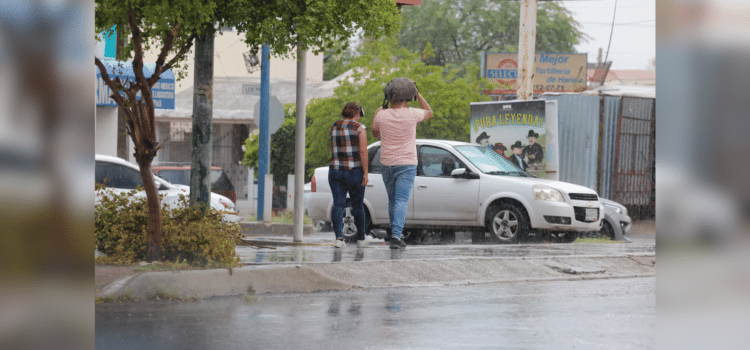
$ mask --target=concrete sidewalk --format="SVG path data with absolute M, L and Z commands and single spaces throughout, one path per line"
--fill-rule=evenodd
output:
M 550 244 L 542 243 L 513 245 L 471 244 L 470 237 L 457 237 L 457 243 L 448 245 L 409 245 L 406 250 L 390 250 L 383 240 L 372 240 L 367 248 L 356 248 L 356 244 L 349 244 L 343 249 L 333 248 L 333 232 L 315 232 L 305 236 L 303 244 L 292 246 L 292 237 L 263 235 L 247 238 L 254 242 L 271 247 L 259 249 L 249 246 L 237 246 L 237 252 L 245 265 L 241 268 L 204 270 L 140 272 L 131 267 L 95 265 L 96 296 L 102 299 L 124 297 L 147 301 L 166 294 L 175 299 L 195 299 L 264 293 L 309 292 L 363 288 L 410 287 L 461 284 L 641 277 L 655 276 L 655 245 L 653 239 L 636 244 Z
M 556 244 L 538 243 L 509 245 L 471 244 L 470 234 L 458 233 L 454 245 L 409 245 L 406 250 L 390 250 L 382 239 L 369 239 L 369 247 L 360 249 L 350 242 L 345 249 L 333 248 L 334 232 L 305 231 L 303 242 L 295 243 L 291 234 L 278 233 L 291 227 L 271 229 L 245 232 L 245 241 L 250 244 L 235 248 L 244 266 L 232 269 L 142 272 L 131 266 L 119 266 L 95 265 L 96 298 L 133 297 L 140 300 L 149 300 L 158 295 L 168 295 L 179 298 L 203 298 L 265 293 L 306 292 L 401 286 L 425 286 L 459 284 L 639 277 L 655 276 L 655 225 L 653 220 L 635 221 L 629 236 L 636 237 L 631 244 Z
M 152 299 L 159 295 L 169 295 L 173 298 L 190 299 L 235 296 L 260 293 L 310 292 L 362 288 L 407 287 L 529 281 L 571 280 L 644 277 L 655 276 L 655 255 L 651 253 L 634 254 L 562 256 L 509 257 L 472 257 L 449 259 L 431 259 L 285 264 L 247 266 L 230 270 L 226 269 L 146 272 L 123 277 L 101 288 L 95 295 L 100 298 L 116 298 L 125 296 L 143 301 Z

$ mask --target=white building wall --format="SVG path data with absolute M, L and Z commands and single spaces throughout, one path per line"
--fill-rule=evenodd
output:
M 248 77 L 260 79 L 260 70 L 249 74 L 244 62 L 243 53 L 250 51 L 244 41 L 244 35 L 231 31 L 216 36 L 214 46 L 215 53 L 214 60 L 214 77 Z M 296 78 L 296 58 L 284 58 L 271 56 L 270 78 Z M 323 78 L 323 54 L 315 55 L 309 50 L 307 54 L 306 80 L 313 82 L 321 82 Z M 179 92 L 194 85 L 194 53 L 192 49 L 186 56 L 185 62 L 187 66 L 186 77 L 176 82 L 175 93 Z M 144 62 L 156 62 L 159 52 L 153 49 L 144 55 Z
M 117 157 L 117 108 L 113 107 L 107 107 L 97 106 L 95 113 L 95 153 L 113 156 Z

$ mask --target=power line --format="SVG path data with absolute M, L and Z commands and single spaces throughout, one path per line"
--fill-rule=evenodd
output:
M 629 25 L 646 23 L 651 22 L 655 22 L 655 19 L 647 19 L 649 20 L 644 20 L 632 22 L 619 23 L 615 23 L 615 25 Z M 605 25 L 609 26 L 611 24 L 607 22 L 581 22 L 579 23 L 586 24 L 598 24 Z
M 615 0 L 615 2 L 613 14 L 612 26 L 611 30 L 610 35 L 607 52 L 605 56 L 605 61 L 604 59 L 605 66 L 607 61 L 607 60 L 611 44 L 612 36 L 615 22 L 615 18 L 617 6 L 617 0 Z

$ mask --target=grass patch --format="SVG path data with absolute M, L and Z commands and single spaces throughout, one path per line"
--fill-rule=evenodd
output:
M 272 217 L 271 222 L 273 223 L 294 224 L 294 213 L 290 211 L 282 211 L 277 215 Z M 306 212 L 303 217 L 303 224 L 308 225 L 312 225 L 312 221 Z M 257 216 L 249 216 L 246 220 L 250 222 L 257 222 Z
M 131 293 L 127 293 L 117 297 L 112 296 L 100 297 L 95 298 L 95 302 L 97 304 L 110 303 L 122 303 L 137 302 L 138 300 Z
M 151 263 L 146 265 L 134 267 L 134 271 L 143 272 L 166 271 L 194 270 L 207 269 L 230 269 L 234 266 L 230 264 L 218 262 L 194 263 L 190 263 L 186 260 L 179 262 L 161 262 Z
M 624 242 L 618 241 L 617 241 L 605 238 L 579 238 L 574 242 L 577 243 L 598 243 L 621 244 Z
M 157 292 L 149 299 L 156 300 L 170 301 L 181 302 L 195 302 L 199 300 L 198 296 L 193 296 L 181 297 L 178 292 L 174 291 L 168 291 L 161 289 L 157 289 Z

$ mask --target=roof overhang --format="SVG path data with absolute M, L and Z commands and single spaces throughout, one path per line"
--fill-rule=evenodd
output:
M 175 108 L 175 77 L 170 68 L 160 75 L 160 80 L 150 89 L 152 90 L 155 107 L 167 110 Z M 132 61 L 120 61 L 113 59 L 102 58 L 101 61 L 105 67 L 109 78 L 113 80 L 119 78 L 125 83 L 126 87 L 135 82 L 136 77 L 132 65 Z M 103 106 L 118 107 L 118 104 L 110 97 L 112 90 L 105 83 L 98 67 L 95 67 L 96 71 L 96 106 Z M 144 75 L 148 80 L 153 74 L 156 67 L 156 63 L 144 63 L 143 71 Z M 140 94 L 139 92 L 136 99 L 140 100 Z

